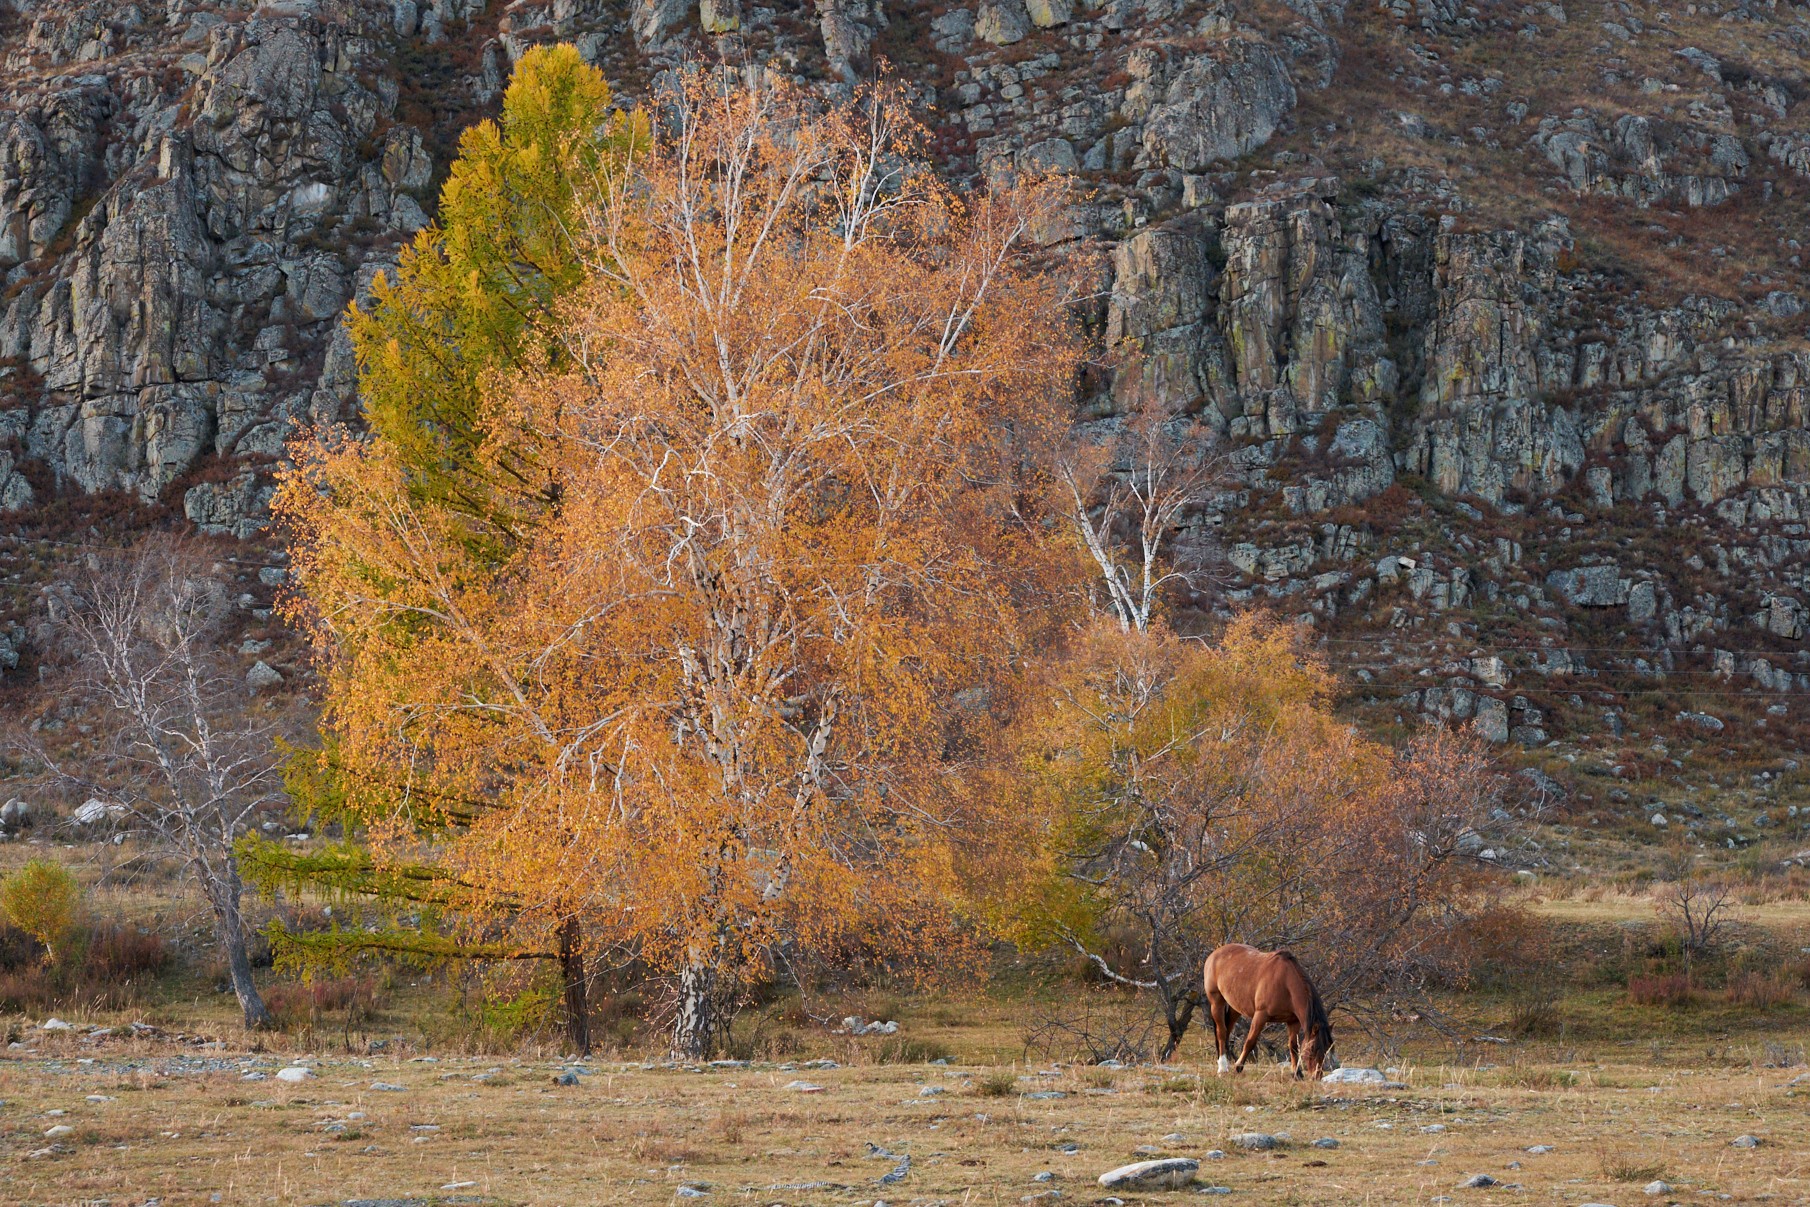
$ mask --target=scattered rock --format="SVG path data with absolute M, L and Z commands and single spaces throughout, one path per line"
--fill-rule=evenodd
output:
M 1650 1196 L 1669 1194 L 1674 1189 L 1670 1184 L 1662 1180 L 1656 1180 L 1646 1185 L 1643 1189 L 1644 1193 Z
M 279 1069 L 275 1075 L 278 1080 L 288 1083 L 301 1083 L 315 1076 L 312 1069 L 300 1066 L 291 1066 Z
M 281 685 L 285 681 L 281 673 L 262 660 L 257 660 L 245 674 L 245 683 L 253 693 Z
M 1178 1189 L 1193 1183 L 1198 1172 L 1199 1162 L 1192 1158 L 1167 1158 L 1133 1163 L 1113 1169 L 1099 1176 L 1098 1183 L 1108 1189 L 1152 1190 L 1157 1189 Z
M 40 1025 L 40 1030 L 50 1032 L 70 1032 L 76 1029 L 72 1024 L 52 1016 Z
M 1237 1146 L 1250 1151 L 1266 1151 L 1274 1149 L 1279 1146 L 1279 1140 L 1275 1135 L 1257 1132 L 1238 1133 L 1231 1137 L 1231 1141 Z
M 1333 1138 L 1325 1137 L 1313 1141 L 1311 1146 L 1315 1148 L 1324 1149 L 1335 1149 L 1339 1147 L 1339 1141 Z
M 66 1124 L 57 1124 L 47 1129 L 44 1133 L 46 1139 L 59 1139 L 74 1134 L 74 1128 Z
M 1733 1147 L 1748 1149 L 1753 1149 L 1762 1145 L 1762 1139 L 1749 1133 L 1736 1138 L 1730 1142 Z
M 813 1093 L 822 1092 L 826 1087 L 796 1079 L 785 1084 L 781 1089 L 802 1093 Z
M 376 1081 L 370 1084 L 370 1090 L 377 1092 L 403 1092 L 407 1089 L 403 1085 L 381 1081 Z

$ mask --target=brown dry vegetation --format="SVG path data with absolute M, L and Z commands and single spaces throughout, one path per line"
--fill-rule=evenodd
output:
M 0 1163 L 8 1202 L 337 1203 L 358 1197 L 471 1195 L 497 1204 L 670 1202 L 680 1185 L 707 1186 L 714 1200 L 793 1203 L 954 1200 L 1007 1204 L 1053 1188 L 1084 1203 L 1104 1196 L 1092 1180 L 1107 1168 L 1149 1155 L 1230 1154 L 1201 1164 L 1204 1184 L 1231 1187 L 1235 1201 L 1303 1204 L 1427 1202 L 1437 1195 L 1512 1195 L 1454 1189 L 1476 1172 L 1523 1186 L 1527 1202 L 1627 1202 L 1646 1180 L 1664 1178 L 1683 1196 L 1727 1195 L 1729 1202 L 1804 1202 L 1810 1188 L 1800 1149 L 1810 1031 L 1810 961 L 1810 895 L 1786 880 L 1750 892 L 1728 958 L 1667 1005 L 1641 1005 L 1633 980 L 1663 967 L 1667 938 L 1650 884 L 1540 882 L 1517 897 L 1525 921 L 1490 946 L 1504 962 L 1477 968 L 1470 991 L 1440 999 L 1446 1033 L 1397 1017 L 1383 1047 L 1335 1014 L 1346 1064 L 1396 1068 L 1406 1090 L 1300 1084 L 1261 1062 L 1241 1079 L 1213 1076 L 1207 1039 L 1192 1031 L 1175 1065 L 1114 1069 L 1062 1063 L 1073 1052 L 1026 1045 L 1050 1016 L 1092 1005 L 1102 1017 L 1128 1001 L 1081 985 L 1066 967 L 1003 960 L 988 987 L 933 998 L 869 989 L 803 1003 L 784 996 L 738 1022 L 735 1044 L 751 1065 L 680 1067 L 651 1056 L 660 1037 L 630 1026 L 572 1087 L 551 1080 L 569 1065 L 535 1038 L 447 1031 L 457 992 L 445 978 L 382 977 L 273 989 L 272 1002 L 294 998 L 293 1030 L 255 1039 L 236 1027 L 231 997 L 195 968 L 146 989 L 129 1009 L 60 1011 L 79 1026 L 146 1020 L 166 1030 L 156 1038 L 43 1033 L 40 1015 L 0 1015 L 0 1121 Z M 173 884 L 148 882 L 91 896 L 96 913 L 179 916 L 185 895 Z M 896 1036 L 849 1039 L 810 1019 L 851 1013 L 899 1020 Z M 1274 1153 L 1244 1153 L 1229 1137 L 1245 1130 L 1289 1135 Z M 869 1158 L 868 1143 L 913 1158 L 904 1182 L 879 1186 L 896 1162 Z M 269 1075 L 297 1059 L 315 1067 L 312 1080 L 290 1086 Z M 1757 1150 L 1729 1145 L 1747 1133 L 1762 1138 Z M 0 849 L 9 867 L 24 851 Z

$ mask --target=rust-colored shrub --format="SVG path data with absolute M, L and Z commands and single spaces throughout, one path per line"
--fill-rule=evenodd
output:
M 1689 1004 L 1693 995 L 1693 988 L 1688 977 L 1681 973 L 1645 975 L 1638 974 L 1630 976 L 1628 983 L 1629 1000 L 1635 1005 L 1680 1007 Z

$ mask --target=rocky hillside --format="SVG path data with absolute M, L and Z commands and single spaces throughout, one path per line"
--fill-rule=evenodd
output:
M 1239 478 L 1200 518 L 1227 552 L 1225 597 L 1279 608 L 1316 627 L 1357 688 L 1352 707 L 1385 729 L 1422 715 L 1467 720 L 1567 787 L 1579 825 L 1689 828 L 1723 846 L 1798 827 L 1795 763 L 1809 683 L 1810 358 L 1799 234 L 1810 228 L 1810 12 L 1790 4 L 1272 0 L 976 0 L 829 0 L 761 6 L 739 0 L 143 0 L 0 0 L 0 505 L 23 533 L 72 499 L 180 514 L 206 533 L 255 539 L 275 462 L 295 425 L 357 416 L 350 359 L 336 316 L 427 217 L 460 128 L 492 108 L 512 59 L 536 41 L 573 40 L 632 104 L 665 69 L 700 58 L 842 89 L 883 61 L 915 87 L 944 170 L 970 178 L 1035 167 L 1072 175 L 1076 201 L 1051 243 L 1106 266 L 1096 329 L 1107 354 L 1086 405 L 1103 422 L 1150 403 L 1183 406 L 1234 449 Z

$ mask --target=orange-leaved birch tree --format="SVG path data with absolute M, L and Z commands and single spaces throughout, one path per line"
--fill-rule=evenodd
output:
M 593 944 L 627 952 L 669 977 L 674 1051 L 699 1055 L 723 1037 L 738 990 L 780 953 L 861 953 L 926 971 L 950 964 L 975 868 L 996 868 L 1010 798 L 972 788 L 988 775 L 980 758 L 1028 648 L 1051 622 L 1052 577 L 1073 568 L 1050 519 L 1049 445 L 1062 434 L 1079 353 L 1065 285 L 1039 268 L 1029 238 L 1057 199 L 1045 185 L 963 197 L 915 163 L 919 132 L 884 88 L 832 110 L 783 87 L 748 91 L 694 74 L 659 99 L 662 116 L 648 148 L 604 168 L 588 211 L 589 276 L 563 321 L 563 365 L 491 393 L 483 418 L 486 455 L 503 460 L 530 444 L 550 480 L 524 537 L 501 565 L 479 565 L 462 551 L 456 522 L 412 501 L 405 466 L 383 440 L 320 442 L 301 455 L 276 504 L 293 531 L 298 604 L 324 655 L 327 721 L 344 760 L 407 775 L 420 791 L 375 793 L 362 805 L 378 858 L 414 859 L 439 800 L 487 802 L 443 838 L 433 856 L 531 922 L 580 917 Z M 345 776 L 355 810 L 360 783 L 386 776 Z

